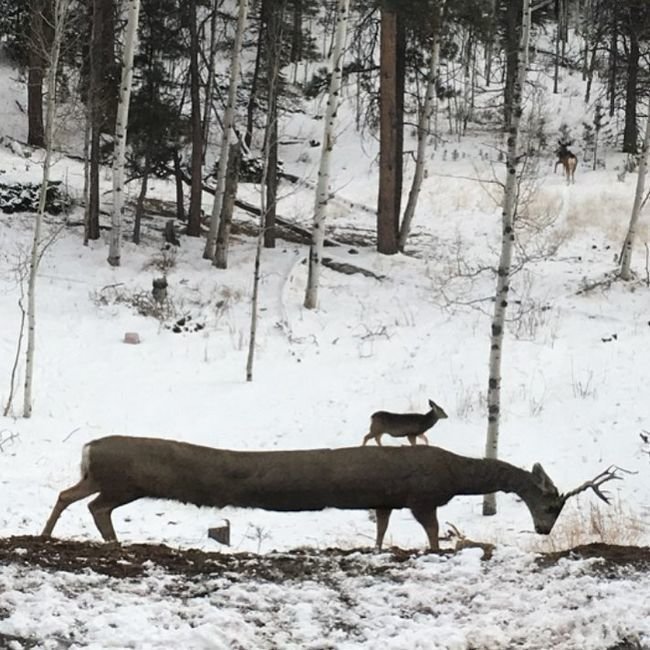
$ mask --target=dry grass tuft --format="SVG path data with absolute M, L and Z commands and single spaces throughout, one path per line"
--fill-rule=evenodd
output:
M 619 499 L 609 505 L 591 502 L 587 506 L 577 498 L 566 506 L 554 528 L 552 534 L 535 542 L 530 550 L 538 552 L 557 552 L 592 543 L 632 546 L 641 545 L 650 531 L 649 526 L 625 504 Z

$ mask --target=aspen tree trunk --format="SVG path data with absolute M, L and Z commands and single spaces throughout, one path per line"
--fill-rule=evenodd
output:
M 264 228 L 266 213 L 266 183 L 268 171 L 269 152 L 267 143 L 264 153 L 264 159 L 261 183 L 260 188 L 260 215 L 259 230 L 256 243 L 256 251 L 254 264 L 253 285 L 253 291 L 251 301 L 251 316 L 249 338 L 249 344 L 246 368 L 246 381 L 250 383 L 253 379 L 253 374 L 257 326 L 258 305 L 261 258 L 264 240 Z
M 502 243 L 497 278 L 493 318 L 492 317 L 489 363 L 489 375 L 487 399 L 488 411 L 488 423 L 485 453 L 485 458 L 497 458 L 500 415 L 501 391 L 501 366 L 505 319 L 508 300 L 512 254 L 514 242 L 514 222 L 516 214 L 519 153 L 518 141 L 519 137 L 519 128 L 522 112 L 522 94 L 526 78 L 531 17 L 530 12 L 530 0 L 523 0 L 521 36 L 518 55 L 518 68 L 512 92 L 512 105 L 509 112 L 510 120 L 508 128 L 506 168 L 506 178 L 502 219 Z M 485 495 L 483 502 L 483 515 L 496 515 L 496 497 L 494 493 Z
M 264 246 L 265 232 L 265 227 L 267 223 L 269 207 L 267 201 L 268 194 L 267 187 L 269 180 L 269 168 L 272 144 L 270 137 L 272 120 L 275 119 L 273 111 L 268 110 L 265 131 L 266 135 L 264 143 L 263 158 L 263 166 L 260 187 L 260 215 L 259 230 L 257 238 L 253 280 L 253 291 L 251 301 L 251 315 L 248 351 L 246 369 L 246 381 L 250 383 L 253 379 L 253 373 L 257 327 L 259 286 L 262 250 Z M 279 57 L 276 57 L 276 64 L 269 75 L 268 102 L 270 107 L 276 100 L 277 87 L 279 72 Z
M 228 158 L 228 167 L 224 192 L 217 236 L 214 263 L 217 268 L 227 269 L 228 251 L 232 219 L 235 203 L 239 178 L 241 159 L 241 146 L 239 142 L 236 142 L 230 146 Z
M 230 140 L 231 134 L 234 124 L 236 97 L 239 79 L 239 72 L 244 30 L 246 23 L 248 7 L 248 0 L 239 0 L 239 11 L 231 64 L 229 88 L 226 109 L 223 122 L 223 127 L 214 199 L 209 231 L 203 255 L 205 259 L 215 260 L 215 249 L 225 185 L 229 154 Z
M 626 281 L 632 279 L 631 268 L 631 259 L 632 251 L 636 235 L 638 221 L 643 203 L 645 188 L 645 181 L 647 173 L 648 163 L 648 156 L 650 145 L 650 108 L 649 110 L 646 125 L 646 129 L 641 153 L 639 159 L 639 165 L 637 177 L 637 183 L 634 201 L 627 234 L 623 246 L 620 267 L 620 278 Z
M 251 315 L 249 339 L 249 344 L 246 369 L 246 381 L 250 383 L 253 379 L 253 374 L 255 350 L 257 327 L 258 301 L 259 291 L 259 283 L 261 263 L 261 257 L 264 239 L 264 216 L 266 212 L 266 201 L 264 184 L 261 188 L 261 199 L 260 203 L 261 211 L 259 229 L 256 246 L 256 252 L 254 265 L 253 288 L 253 292 L 251 300 Z M 264 180 L 267 173 L 263 173 Z
M 124 185 L 126 146 L 128 119 L 133 73 L 133 61 L 137 35 L 138 19 L 140 7 L 140 0 L 128 0 L 128 15 L 123 55 L 121 80 L 115 131 L 115 148 L 113 156 L 113 193 L 112 224 L 109 246 L 108 263 L 112 266 L 119 266 L 121 254 L 121 238 L 124 209 Z
M 416 159 L 413 182 L 410 190 L 406 207 L 404 213 L 400 230 L 398 243 L 399 251 L 403 252 L 409 235 L 424 175 L 424 167 L 426 151 L 426 142 L 429 129 L 429 124 L 435 103 L 437 74 L 439 57 L 440 41 L 439 37 L 445 0 L 439 0 L 437 17 L 434 22 L 434 29 L 425 99 L 418 125 L 418 137 Z
M 53 141 L 56 101 L 56 79 L 60 52 L 64 31 L 64 24 L 71 0 L 56 0 L 54 7 L 54 35 L 50 54 L 49 69 L 47 77 L 47 102 L 45 132 L 46 146 L 38 209 L 35 217 L 33 239 L 30 261 L 27 296 L 27 322 L 28 326 L 23 408 L 23 417 L 28 418 L 32 416 L 32 396 L 35 348 L 36 318 L 36 277 L 42 253 L 41 238 L 42 223 L 45 210 L 50 169 L 53 147 Z
M 339 107 L 342 81 L 342 73 L 347 27 L 349 20 L 349 8 L 350 0 L 338 0 L 334 44 L 332 52 L 330 84 L 326 110 L 323 140 L 321 144 L 321 154 L 315 198 L 314 214 L 312 230 L 312 239 L 310 248 L 308 278 L 304 306 L 309 309 L 315 309 L 318 305 L 318 293 L 321 261 L 325 236 L 324 229 L 327 207 L 329 200 L 329 174 L 331 153 L 336 141 L 335 128 L 337 113 Z

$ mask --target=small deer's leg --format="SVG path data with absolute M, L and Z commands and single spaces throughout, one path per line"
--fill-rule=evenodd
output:
M 438 538 L 439 530 L 439 526 L 437 518 L 436 508 L 422 508 L 416 507 L 410 509 L 414 517 L 423 527 L 428 537 L 430 548 L 432 550 L 439 550 L 439 543 Z
M 419 437 L 423 440 L 426 445 L 429 445 L 429 441 L 427 437 L 423 432 Z
M 417 435 L 411 434 L 407 435 L 409 442 L 412 446 L 416 446 L 417 444 Z
M 63 511 L 70 505 L 75 502 L 87 497 L 99 490 L 89 479 L 85 478 L 70 488 L 63 491 L 59 494 L 57 501 L 46 523 L 41 535 L 45 537 L 50 537 L 54 527 Z
M 389 520 L 392 510 L 388 508 L 376 508 L 376 547 L 378 550 L 382 548 L 383 540 L 388 526 Z
M 364 436 L 362 446 L 365 446 L 370 440 L 370 439 L 374 437 L 374 433 L 370 432 Z

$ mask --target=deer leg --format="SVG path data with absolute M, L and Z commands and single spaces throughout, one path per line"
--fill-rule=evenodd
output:
M 417 435 L 409 434 L 411 435 L 407 435 L 407 437 L 409 441 L 409 443 L 413 446 L 417 445 Z
M 124 498 L 108 497 L 100 493 L 88 506 L 97 527 L 105 542 L 118 542 L 112 522 L 111 517 L 112 512 L 115 508 L 128 503 L 137 499 L 138 497 L 129 496 Z
M 368 434 L 365 435 L 363 441 L 362 446 L 365 446 L 372 438 L 376 441 L 379 446 L 382 446 L 381 441 L 381 437 L 384 433 L 377 433 L 371 430 Z
M 376 547 L 379 551 L 382 548 L 383 540 L 388 526 L 389 520 L 392 510 L 388 508 L 376 508 L 376 528 L 377 532 L 376 539 Z
M 85 478 L 70 488 L 63 491 L 59 494 L 57 501 L 43 529 L 41 535 L 45 537 L 50 537 L 54 527 L 63 511 L 70 505 L 75 502 L 87 497 L 99 490 L 89 479 Z
M 419 437 L 423 440 L 426 445 L 429 445 L 429 441 L 427 437 L 423 432 Z
M 432 550 L 439 550 L 439 540 L 438 542 L 439 527 L 437 517 L 436 508 L 424 508 L 416 507 L 410 509 L 414 517 L 423 527 L 428 537 L 430 548 Z

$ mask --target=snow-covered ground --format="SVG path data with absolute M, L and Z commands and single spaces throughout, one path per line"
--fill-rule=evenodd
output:
M 475 549 L 449 557 L 426 555 L 407 562 L 399 575 L 339 577 L 335 586 L 297 578 L 278 584 L 212 577 L 183 584 L 154 568 L 145 579 L 123 580 L 86 573 L 76 575 L 12 565 L 0 567 L 0 635 L 43 639 L 43 647 L 108 648 L 610 648 L 625 640 L 650 648 L 650 585 L 647 574 L 627 570 L 606 579 L 586 560 L 566 560 L 541 572 L 534 567 L 534 553 L 592 542 L 650 545 L 650 464 L 638 434 L 650 428 L 647 370 L 650 365 L 650 294 L 645 280 L 644 228 L 633 260 L 641 281 L 579 291 L 614 269 L 632 204 L 635 176 L 616 180 L 621 160 L 612 152 L 599 172 L 579 166 L 575 185 L 566 186 L 549 157 L 541 160 L 537 192 L 526 212 L 535 225 L 552 218 L 551 227 L 521 234 L 531 258 L 515 278 L 503 363 L 503 409 L 500 449 L 502 459 L 526 468 L 539 461 L 562 491 L 573 488 L 614 463 L 634 473 L 608 485 L 613 500 L 609 507 L 588 492 L 567 505 L 550 537 L 535 536 L 527 509 L 513 495 L 499 495 L 497 517 L 481 517 L 481 497 L 458 497 L 440 511 L 442 530 L 449 521 L 469 538 L 499 545 L 493 559 L 482 564 Z M 497 134 L 478 133 L 458 143 L 451 137 L 433 153 L 416 216 L 411 255 L 379 256 L 369 247 L 343 246 L 325 251 L 335 260 L 349 262 L 386 276 L 383 281 L 324 269 L 318 311 L 303 309 L 306 247 L 282 242 L 263 253 L 260 318 L 253 382 L 245 382 L 254 241 L 236 236 L 227 271 L 217 271 L 201 259 L 202 243 L 185 237 L 167 277 L 176 312 L 204 325 L 200 331 L 175 333 L 166 325 L 112 299 L 149 291 L 161 260 L 160 237 L 151 231 L 140 248 L 125 242 L 121 268 L 108 267 L 106 240 L 83 246 L 81 228 L 68 226 L 55 236 L 39 272 L 34 416 L 20 419 L 23 366 L 19 366 L 13 415 L 0 419 L 0 536 L 39 534 L 59 491 L 77 481 L 82 443 L 110 433 L 155 436 L 232 449 L 284 449 L 359 445 L 373 410 L 423 411 L 431 397 L 450 414 L 428 434 L 432 443 L 462 454 L 481 457 L 485 442 L 485 396 L 493 275 L 474 271 L 497 263 L 500 232 L 499 187 L 490 183 L 496 164 Z M 163 543 L 173 547 L 224 550 L 206 537 L 206 528 L 230 519 L 233 551 L 286 551 L 299 547 L 367 548 L 374 540 L 374 525 L 365 512 L 339 511 L 289 514 L 227 508 L 220 512 L 176 503 L 141 501 L 115 511 L 114 524 L 121 541 Z M 357 207 L 376 204 L 376 144 L 354 137 L 352 116 L 342 110 L 341 137 L 335 153 L 332 186 L 340 200 L 333 202 L 329 224 L 335 234 L 374 227 L 374 215 Z M 18 271 L 31 243 L 32 214 L 0 215 L 0 401 L 6 404 L 20 321 Z M 39 180 L 39 153 L 22 156 L 14 144 L 0 148 L 0 181 Z M 99 535 L 83 502 L 65 511 L 54 532 L 56 536 L 97 542 Z M 308 227 L 314 192 L 288 183 L 282 186 L 279 213 Z M 424 532 L 406 511 L 393 514 L 385 542 L 407 548 L 424 547 Z M 287 170 L 313 180 L 319 150 L 287 144 L 280 153 Z M 320 137 L 321 122 L 291 116 L 284 126 L 286 139 Z M 80 163 L 61 157 L 52 172 L 78 194 L 82 180 Z M 567 91 L 560 99 L 546 98 L 552 125 L 572 114 L 578 100 Z M 25 138 L 12 103 L 3 98 L 4 134 Z M 172 188 L 160 181 L 151 184 L 150 197 L 171 198 Z M 257 203 L 257 187 L 241 186 L 240 198 Z M 124 332 L 139 332 L 141 345 L 123 344 Z M 59 219 L 49 219 L 49 232 L 59 229 Z M 381 554 L 366 562 L 382 564 Z
M 145 577 L 116 578 L 88 571 L 76 574 L 10 565 L 0 573 L 0 610 L 9 612 L 0 629 L 22 639 L 41 639 L 41 648 L 148 648 L 292 650 L 428 649 L 547 649 L 646 648 L 650 637 L 649 576 L 647 572 L 600 570 L 599 559 L 565 559 L 541 571 L 531 554 L 504 545 L 488 562 L 481 560 L 481 550 L 468 549 L 451 556 L 426 555 L 394 564 L 385 553 L 369 557 L 358 553 L 346 557 L 346 571 L 332 566 L 323 580 L 314 563 L 306 576 L 244 576 L 231 572 L 178 576 L 152 566 Z

